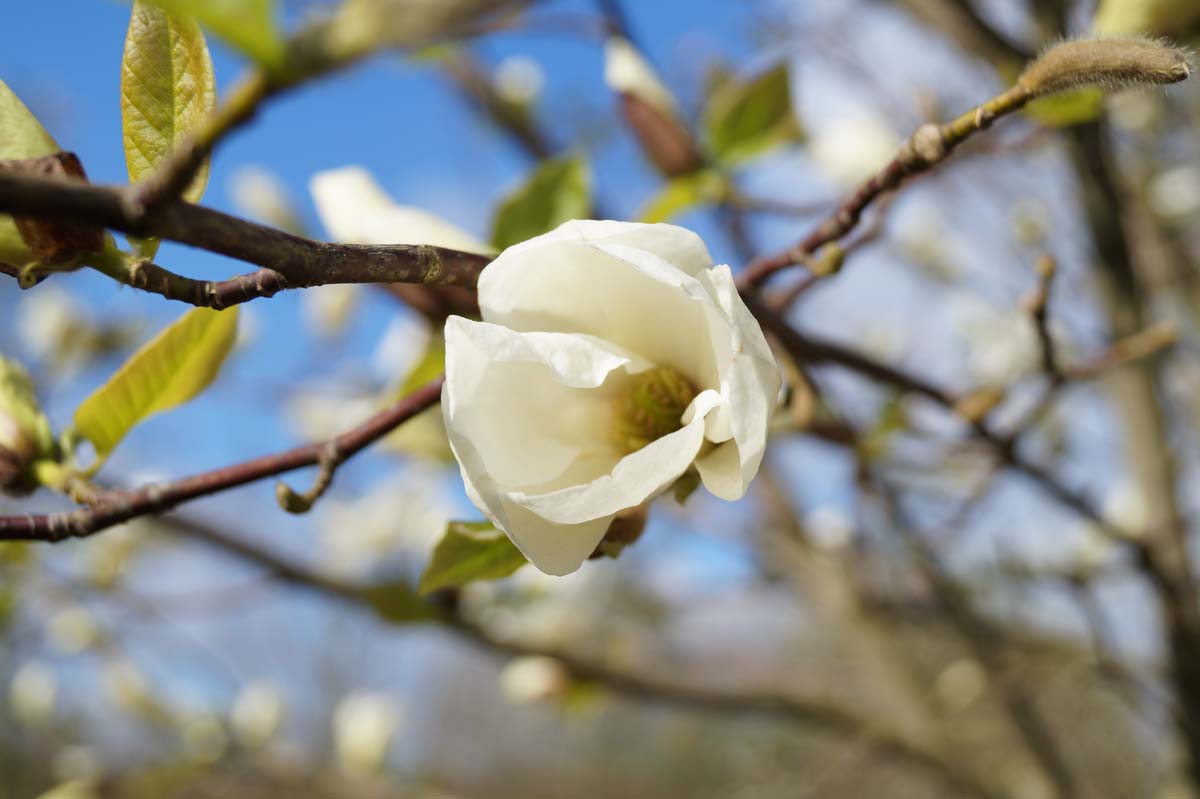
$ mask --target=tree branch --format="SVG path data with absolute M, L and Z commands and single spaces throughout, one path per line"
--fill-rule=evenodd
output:
M 278 277 L 257 273 L 232 279 L 242 284 L 217 287 L 218 294 L 225 292 L 232 298 L 270 295 L 247 290 L 246 284 L 264 281 L 273 292 L 285 288 L 298 288 L 339 283 L 405 283 L 473 287 L 482 268 L 491 260 L 489 256 L 424 245 L 354 245 L 317 242 L 181 200 L 170 200 L 154 210 L 147 210 L 135 200 L 136 187 L 109 187 L 4 173 L 0 173 L 0 212 L 46 218 L 63 219 L 105 227 L 137 236 L 167 239 L 254 264 L 277 273 Z M 126 282 L 130 285 L 189 302 L 198 295 L 205 297 L 212 285 L 178 276 L 160 268 L 139 276 L 133 266 Z
M 134 490 L 105 492 L 89 507 L 67 512 L 0 517 L 0 540 L 32 540 L 56 542 L 70 538 L 83 537 L 137 517 L 169 510 L 185 502 L 300 468 L 319 464 L 324 454 L 334 449 L 344 461 L 387 434 L 412 417 L 437 403 L 443 381 L 439 378 L 415 391 L 360 425 L 328 441 L 311 444 L 159 485 L 149 485 Z

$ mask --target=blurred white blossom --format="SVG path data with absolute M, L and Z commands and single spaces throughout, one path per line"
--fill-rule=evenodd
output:
M 830 505 L 825 505 L 813 509 L 804 516 L 804 526 L 815 545 L 825 549 L 839 549 L 850 543 L 855 533 L 855 525 L 853 520 L 842 508 Z
M 1151 206 L 1158 215 L 1169 219 L 1180 219 L 1195 216 L 1200 210 L 1200 166 L 1193 164 L 1183 164 L 1168 169 L 1156 175 L 1150 182 L 1148 189 L 1148 197 Z
M 537 61 L 527 56 L 515 55 L 504 59 L 496 65 L 493 76 L 493 85 L 497 94 L 506 102 L 516 105 L 527 105 L 535 102 L 543 90 L 545 82 L 545 73 Z
M 230 725 L 239 742 L 246 746 L 256 748 L 265 745 L 277 733 L 285 715 L 285 707 L 282 693 L 274 684 L 266 682 L 252 682 L 245 685 L 236 696 L 230 712 Z
M 1134 481 L 1127 481 L 1118 484 L 1107 493 L 1103 501 L 1101 513 L 1105 520 L 1110 524 L 1131 537 L 1143 534 L 1150 522 L 1150 505 L 1145 493 Z
M 367 692 L 355 692 L 344 697 L 335 708 L 331 723 L 337 761 L 346 772 L 367 773 L 376 771 L 383 765 L 392 742 L 402 720 L 401 712 L 393 700 L 387 695 Z
M 243 165 L 235 170 L 230 179 L 230 190 L 234 207 L 242 214 L 267 225 L 298 234 L 304 230 L 283 183 L 275 174 L 260 166 L 254 165 Z
M 119 708 L 133 714 L 142 714 L 153 704 L 149 685 L 137 666 L 127 659 L 117 658 L 106 663 L 102 672 L 102 682 L 110 701 Z
M 490 245 L 442 218 L 424 209 L 396 204 L 365 169 L 356 165 L 318 173 L 311 178 L 310 189 L 322 223 L 334 240 L 350 243 L 371 244 L 424 244 L 471 252 L 489 254 L 495 251 Z
M 9 685 L 9 703 L 16 718 L 25 724 L 36 725 L 43 724 L 50 719 L 54 712 L 58 691 L 58 683 L 55 674 L 47 665 L 34 661 L 23 664 L 14 674 Z
M 607 87 L 615 93 L 632 95 L 653 106 L 669 117 L 678 116 L 677 103 L 671 91 L 665 86 L 652 66 L 630 41 L 618 36 L 609 37 L 605 45 L 604 79 Z
M 284 402 L 284 413 L 296 431 L 306 438 L 314 440 L 323 440 L 334 436 L 367 419 L 380 408 L 377 401 L 369 397 L 344 396 L 322 391 L 303 391 L 289 396 Z
M 57 651 L 66 654 L 76 654 L 95 645 L 100 639 L 100 631 L 91 612 L 82 606 L 72 605 L 56 611 L 48 620 L 46 631 L 49 645 Z
M 319 535 L 329 568 L 343 574 L 355 574 L 377 563 L 390 554 L 409 554 L 423 559 L 443 533 L 453 510 L 446 498 L 440 471 L 414 462 L 396 473 L 376 483 L 363 495 L 350 499 L 329 496 L 319 507 Z
M 417 364 L 429 346 L 432 335 L 429 324 L 423 319 L 411 314 L 398 314 L 391 319 L 380 338 L 371 356 L 371 369 L 380 380 L 389 383 L 394 383 L 406 377 Z
M 1080 526 L 1076 537 L 1078 541 L 1074 552 L 1073 561 L 1074 567 L 1085 573 L 1089 573 L 1104 566 L 1112 557 L 1117 549 L 1114 541 L 1094 524 L 1086 523 Z
M 17 336 L 24 348 L 36 359 L 53 363 L 66 375 L 78 369 L 87 353 L 74 343 L 91 326 L 89 310 L 69 292 L 51 285 L 39 285 L 17 304 L 15 326 Z
M 362 287 L 355 284 L 334 284 L 312 287 L 304 290 L 301 297 L 301 311 L 307 327 L 323 337 L 332 337 L 344 329 L 361 296 Z
M 974 296 L 961 293 L 954 297 L 951 313 L 965 337 L 967 349 L 967 368 L 973 380 L 980 384 L 992 386 L 1007 386 L 1036 370 L 1040 366 L 1041 352 L 1037 331 L 1028 315 L 1019 309 L 997 311 Z
M 838 188 L 846 189 L 854 186 L 886 165 L 897 154 L 901 141 L 892 128 L 879 119 L 864 114 L 837 119 L 821 126 L 814 132 L 810 152 L 815 164 Z
M 515 703 L 525 703 L 561 697 L 569 685 L 568 675 L 560 662 L 551 657 L 531 655 L 515 658 L 506 665 L 500 675 L 501 691 L 506 698 Z

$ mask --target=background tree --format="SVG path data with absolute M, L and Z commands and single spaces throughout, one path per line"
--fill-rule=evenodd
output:
M 13 796 L 730 796 L 1190 797 L 1200 793 L 1200 614 L 1194 557 L 1198 444 L 1196 90 L 1177 84 L 1190 72 L 1184 45 L 1198 30 L 1191 4 L 1174 0 L 1009 3 L 944 0 L 652 4 L 393 0 L 94 3 L 76 0 L 3 11 L 9 42 L 0 58 L 0 453 L 0 642 L 8 699 L 0 712 L 0 785 Z M 440 422 L 444 319 L 477 313 L 474 282 L 499 250 L 581 217 L 679 223 L 701 234 L 768 335 L 786 381 L 765 461 L 745 500 L 730 506 L 685 485 L 611 533 L 592 559 L 568 578 L 543 576 L 467 501 Z

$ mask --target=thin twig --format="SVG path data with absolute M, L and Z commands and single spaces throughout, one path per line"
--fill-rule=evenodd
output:
M 865 182 L 839 207 L 800 242 L 774 255 L 761 257 L 749 263 L 739 278 L 739 287 L 745 289 L 758 286 L 774 273 L 794 264 L 801 263 L 823 246 L 841 239 L 857 226 L 865 209 L 881 196 L 899 187 L 906 178 L 926 172 L 947 158 L 957 146 L 975 134 L 988 128 L 996 119 L 1019 110 L 1031 99 L 1030 93 L 1021 87 L 1014 87 L 942 126 L 931 123 L 919 127 L 902 146 L 893 160 Z
M 0 517 L 0 540 L 31 540 L 57 542 L 70 538 L 83 537 L 137 517 L 169 510 L 185 502 L 307 466 L 317 465 L 332 445 L 346 460 L 438 401 L 442 382 L 441 377 L 415 391 L 360 425 L 328 441 L 308 445 L 162 484 L 151 485 L 128 491 L 114 491 L 101 494 L 91 506 L 67 512 L 48 514 L 32 514 Z

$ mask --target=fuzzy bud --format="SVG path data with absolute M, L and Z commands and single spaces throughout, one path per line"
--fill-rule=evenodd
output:
M 1018 80 L 1018 86 L 1035 97 L 1087 86 L 1097 86 L 1112 91 L 1131 87 L 1172 84 L 1189 77 L 1191 67 L 1188 55 L 1185 51 L 1156 39 L 1134 36 L 1085 38 L 1064 41 L 1048 49 L 1028 66 Z

